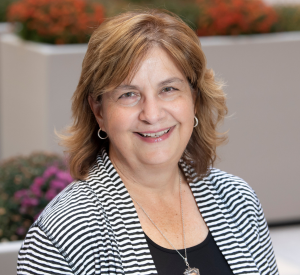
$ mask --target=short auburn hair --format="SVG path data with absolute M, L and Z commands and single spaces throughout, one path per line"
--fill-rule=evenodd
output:
M 199 124 L 195 127 L 185 150 L 181 158 L 194 168 L 197 175 L 201 177 L 207 174 L 209 168 L 216 159 L 216 147 L 227 140 L 226 134 L 218 133 L 216 129 L 218 123 L 222 121 L 227 112 L 225 101 L 225 95 L 222 90 L 222 84 L 214 80 L 214 72 L 206 68 L 206 60 L 200 45 L 199 39 L 193 30 L 184 23 L 179 17 L 172 13 L 164 10 L 150 9 L 141 11 L 131 11 L 106 19 L 93 33 L 89 42 L 87 51 L 83 61 L 81 74 L 78 86 L 72 98 L 72 111 L 73 123 L 67 130 L 67 135 L 61 135 L 61 144 L 66 147 L 71 175 L 77 179 L 85 179 L 91 166 L 95 163 L 97 155 L 101 149 L 108 146 L 109 140 L 100 140 L 97 135 L 99 127 L 88 102 L 89 95 L 96 100 L 101 100 L 101 95 L 117 87 L 126 79 L 134 75 L 139 65 L 151 47 L 158 46 L 165 50 L 179 66 L 196 94 L 195 109 Z

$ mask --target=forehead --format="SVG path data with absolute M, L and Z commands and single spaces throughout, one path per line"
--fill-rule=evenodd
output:
M 180 67 L 177 63 L 166 50 L 162 49 L 161 47 L 155 46 L 148 50 L 146 54 L 135 67 L 134 71 L 130 72 L 129 76 L 120 84 L 125 85 L 134 84 L 141 81 L 162 82 L 168 79 L 172 79 L 173 82 L 180 79 L 182 83 L 186 78 L 183 72 Z

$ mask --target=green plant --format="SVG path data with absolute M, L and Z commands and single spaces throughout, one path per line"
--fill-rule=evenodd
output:
M 10 5 L 17 0 L 0 0 L 0 22 L 5 22 L 7 21 L 6 14 L 7 10 L 9 6 Z
M 299 31 L 300 29 L 300 6 L 299 4 L 297 5 L 278 5 L 274 6 L 274 8 L 278 16 L 278 21 L 276 25 L 276 31 L 280 32 L 289 31 Z
M 165 9 L 170 11 L 176 14 L 182 18 L 191 28 L 196 29 L 197 24 L 199 16 L 199 8 L 195 2 L 195 0 L 151 0 L 153 1 L 145 0 L 113 0 L 115 1 L 107 0 L 93 0 L 96 2 L 100 2 L 105 8 L 106 13 L 108 17 L 113 16 L 122 12 L 129 10 L 141 9 L 146 8 L 154 8 Z
M 26 233 L 29 228 L 37 216 L 51 199 L 67 184 L 71 181 L 71 177 L 65 172 L 66 168 L 64 161 L 59 155 L 43 153 L 35 153 L 27 157 L 16 157 L 0 163 L 0 241 L 15 240 L 20 240 L 24 239 Z M 62 183 L 60 178 L 66 178 Z M 55 180 L 54 184 L 50 182 Z M 59 182 L 57 180 L 59 177 Z
M 197 29 L 199 14 L 200 16 L 200 10 L 195 1 L 190 1 L 174 0 L 172 1 L 165 1 L 163 7 L 168 10 L 176 14 L 181 17 L 181 19 L 187 23 L 193 30 Z

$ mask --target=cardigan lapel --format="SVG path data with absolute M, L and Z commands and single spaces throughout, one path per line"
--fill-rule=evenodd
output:
M 132 200 L 125 186 L 110 160 L 105 150 L 104 149 L 97 159 L 97 164 L 90 174 L 88 179 L 93 179 L 93 182 L 89 181 L 90 186 L 93 188 L 99 199 L 106 215 L 107 222 L 112 230 L 114 236 L 112 236 L 118 248 L 123 267 L 124 274 L 151 275 L 157 274 L 156 268 L 153 261 L 148 245 Z
M 217 245 L 227 261 L 234 274 L 241 274 L 241 263 L 244 267 L 247 262 L 247 268 L 242 273 L 256 275 L 260 274 L 246 244 L 246 241 L 233 216 L 228 207 L 220 195 L 218 187 L 218 181 L 213 181 L 209 175 L 201 180 L 197 179 L 190 183 L 189 184 L 201 214 L 209 229 Z M 187 178 L 191 178 L 193 174 L 192 170 L 181 160 L 180 164 Z M 235 189 L 233 193 L 238 193 Z

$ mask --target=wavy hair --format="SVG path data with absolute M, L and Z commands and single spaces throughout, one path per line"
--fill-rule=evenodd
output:
M 217 158 L 216 147 L 226 141 L 226 134 L 217 132 L 216 128 L 227 113 L 225 95 L 222 90 L 222 83 L 215 81 L 213 70 L 206 69 L 206 60 L 198 38 L 194 31 L 187 26 L 179 17 L 172 13 L 162 10 L 150 9 L 148 10 L 127 12 L 105 20 L 93 33 L 90 39 L 87 51 L 83 61 L 81 74 L 78 86 L 72 98 L 72 113 L 73 123 L 66 131 L 67 135 L 60 135 L 62 145 L 66 147 L 71 175 L 77 179 L 84 179 L 96 159 L 97 155 L 101 149 L 108 146 L 108 140 L 101 140 L 97 137 L 98 125 L 87 100 L 89 96 L 96 100 L 100 100 L 103 93 L 108 92 L 120 85 L 124 80 L 133 76 L 141 62 L 151 47 L 158 46 L 165 50 L 178 64 L 196 94 L 195 109 L 199 124 L 194 129 L 188 144 L 181 158 L 194 168 L 198 176 L 203 176 L 207 174 L 209 168 Z

